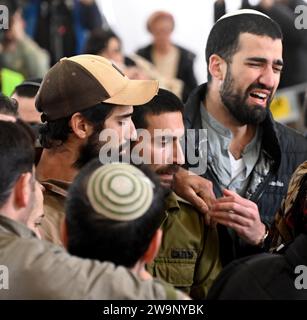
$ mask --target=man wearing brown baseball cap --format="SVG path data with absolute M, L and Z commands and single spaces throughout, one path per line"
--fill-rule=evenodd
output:
M 64 204 L 68 186 L 83 165 L 99 154 L 103 144 L 100 140 L 101 134 L 105 129 L 111 130 L 117 137 L 116 143 L 111 147 L 121 151 L 128 142 L 136 136 L 135 128 L 131 118 L 134 106 L 143 104 L 151 100 L 158 90 L 158 82 L 153 80 L 129 80 L 119 68 L 103 57 L 92 55 L 80 55 L 69 58 L 63 58 L 49 70 L 44 78 L 36 98 L 36 107 L 42 114 L 43 125 L 40 130 L 40 140 L 43 150 L 37 168 L 37 176 L 46 188 L 44 206 L 45 217 L 41 226 L 41 233 L 44 238 L 60 245 L 60 227 L 64 214 Z
M 151 100 L 158 90 L 158 82 L 153 80 L 130 80 L 118 67 L 108 60 L 100 56 L 92 55 L 81 55 L 68 58 L 63 58 L 53 67 L 49 70 L 44 79 L 38 94 L 36 101 L 37 109 L 43 113 L 46 120 L 54 120 L 65 117 L 103 102 L 107 104 L 122 106 L 134 106 L 142 104 Z

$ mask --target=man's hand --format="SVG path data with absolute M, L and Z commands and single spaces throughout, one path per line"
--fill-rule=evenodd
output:
M 261 221 L 257 205 L 253 202 L 244 198 L 243 198 L 236 193 L 230 190 L 224 189 L 224 197 L 217 199 L 210 209 L 209 213 L 210 217 L 216 222 L 231 228 L 234 229 L 241 238 L 250 244 L 255 245 L 259 245 L 265 234 L 266 230 L 265 225 Z
M 197 209 L 204 214 L 207 226 L 210 224 L 210 216 L 207 214 L 210 208 L 212 202 L 216 199 L 215 195 L 213 191 L 213 186 L 212 182 L 208 180 L 194 174 L 193 173 L 182 168 L 181 167 L 174 177 L 174 182 L 173 186 L 175 193 L 189 202 Z

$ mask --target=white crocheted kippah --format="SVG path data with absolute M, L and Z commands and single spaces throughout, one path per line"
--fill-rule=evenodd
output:
M 233 12 L 228 13 L 224 15 L 216 21 L 216 23 L 220 22 L 220 21 L 230 17 L 237 16 L 235 15 L 249 14 L 260 15 L 265 17 L 271 20 L 273 20 L 270 17 L 263 13 L 259 11 L 251 9 L 241 9 Z
M 128 221 L 136 219 L 142 216 L 148 209 L 151 205 L 153 200 L 153 190 L 154 186 L 150 179 L 141 171 L 137 168 L 127 163 L 111 163 L 100 167 L 93 172 L 89 179 L 87 186 L 87 195 L 91 205 L 96 212 L 109 219 L 117 221 Z

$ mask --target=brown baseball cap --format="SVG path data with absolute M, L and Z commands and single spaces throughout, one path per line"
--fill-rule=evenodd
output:
M 100 56 L 85 54 L 62 59 L 58 62 L 48 71 L 43 80 L 37 95 L 35 104 L 38 111 L 43 112 L 45 120 L 54 120 L 66 117 L 102 102 L 116 105 L 131 106 L 135 106 L 143 104 L 151 100 L 157 94 L 158 88 L 158 81 L 154 80 L 131 80 L 116 66 L 110 61 Z

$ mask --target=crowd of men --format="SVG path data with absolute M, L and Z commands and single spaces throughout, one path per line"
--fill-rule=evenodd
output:
M 302 247 L 307 242 L 306 179 L 307 140 L 299 133 L 274 121 L 268 108 L 277 90 L 283 65 L 282 52 L 282 33 L 277 23 L 266 15 L 254 10 L 241 10 L 221 17 L 214 25 L 209 35 L 206 48 L 208 82 L 197 87 L 190 95 L 185 105 L 171 91 L 160 89 L 156 80 L 131 80 L 111 61 L 96 55 L 80 55 L 61 59 L 48 71 L 39 87 L 35 102 L 42 121 L 37 137 L 26 123 L 19 119 L 16 101 L 3 95 L 0 99 L 0 261 L 10 270 L 10 290 L 0 290 L 0 297 L 5 299 L 175 299 L 307 298 L 296 294 L 295 287 L 288 288 L 294 274 L 286 255 L 293 251 L 302 265 L 307 263 Z M 264 257 L 280 259 L 276 263 L 283 278 L 265 272 Z M 254 291 L 245 284 L 255 272 L 254 286 L 264 291 Z M 281 246 L 285 249 L 276 253 L 262 253 Z M 185 129 L 194 129 L 194 139 L 189 139 Z M 189 161 L 191 151 L 195 152 L 197 163 Z M 203 141 L 202 130 L 206 130 L 207 139 Z

